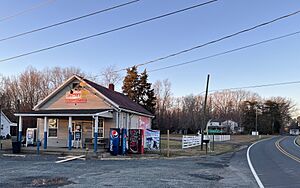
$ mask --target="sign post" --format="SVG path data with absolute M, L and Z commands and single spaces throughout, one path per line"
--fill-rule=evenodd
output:
M 170 155 L 170 151 L 169 138 L 169 130 L 167 130 L 167 157 L 171 156 Z

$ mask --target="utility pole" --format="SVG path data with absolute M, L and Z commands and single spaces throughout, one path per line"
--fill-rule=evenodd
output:
M 258 113 L 257 115 L 258 106 L 256 106 L 256 134 L 258 135 L 257 129 L 258 123 Z
M 3 101 L 0 101 L 0 138 L 1 136 L 0 141 L 0 150 L 2 150 L 2 128 L 3 130 L 2 121 L 2 107 L 1 102 Z
M 203 122 L 201 134 L 201 150 L 203 150 L 203 143 L 204 135 L 204 131 L 206 127 L 206 106 L 207 102 L 208 90 L 210 75 L 208 73 L 207 77 L 206 90 L 204 103 L 203 110 Z

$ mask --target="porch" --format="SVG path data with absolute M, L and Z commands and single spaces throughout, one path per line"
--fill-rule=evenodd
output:
M 56 150 L 60 152 L 64 150 L 72 150 L 85 153 L 92 150 L 96 153 L 98 149 L 104 150 L 108 147 L 109 129 L 115 126 L 113 115 L 113 111 L 110 109 L 99 109 L 95 110 L 41 110 L 28 113 L 18 113 L 14 115 L 19 116 L 18 131 L 19 129 L 18 137 L 18 141 L 22 141 L 22 135 L 24 135 L 26 141 L 25 145 L 28 146 L 36 140 L 36 143 L 41 143 L 41 147 L 37 147 L 38 151 L 44 152 Z M 33 117 L 37 118 L 37 125 L 36 129 L 31 129 L 32 133 L 26 132 L 23 134 L 22 131 L 23 122 L 22 121 L 24 117 Z M 29 151 L 32 147 L 25 148 L 24 149 Z

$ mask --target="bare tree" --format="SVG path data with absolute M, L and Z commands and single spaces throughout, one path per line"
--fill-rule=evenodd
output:
M 54 67 L 52 68 L 45 68 L 42 72 L 46 74 L 45 78 L 49 85 L 49 88 L 52 90 L 56 88 L 60 85 L 66 80 L 73 75 L 77 75 L 83 77 L 86 75 L 86 74 L 82 72 L 79 68 L 71 67 L 64 68 L 58 67 Z
M 169 80 L 167 79 L 166 79 L 162 81 L 156 81 L 153 85 L 154 92 L 156 97 L 156 108 L 157 122 L 159 127 L 166 128 L 170 128 L 171 126 L 169 122 L 165 120 L 170 116 L 170 110 L 172 106 L 172 101 L 171 84 Z
M 112 84 L 116 85 L 119 84 L 122 78 L 120 74 L 117 71 L 117 67 L 114 65 L 110 65 L 101 72 L 101 79 L 100 81 L 103 86 L 109 86 L 107 85 Z

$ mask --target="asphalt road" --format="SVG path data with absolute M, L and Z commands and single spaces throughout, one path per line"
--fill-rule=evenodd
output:
M 252 146 L 249 152 L 250 159 L 253 166 L 258 176 L 264 187 L 286 187 L 290 188 L 295 187 L 300 187 L 300 147 L 297 147 L 294 143 L 295 136 L 289 136 L 285 137 L 277 137 L 267 140 L 258 143 Z
M 257 187 L 256 182 L 252 175 L 247 163 L 246 152 L 246 148 L 236 152 L 215 156 L 172 159 L 158 159 L 111 161 L 88 160 L 83 162 L 79 160 L 58 164 L 54 162 L 58 159 L 53 156 L 39 156 L 29 155 L 24 158 L 0 156 L 0 187 L 41 187 L 56 187 L 60 186 L 67 187 L 151 187 L 158 187 L 162 188 L 167 187 L 203 187 L 207 188 L 212 187 L 243 187 L 248 188 Z

